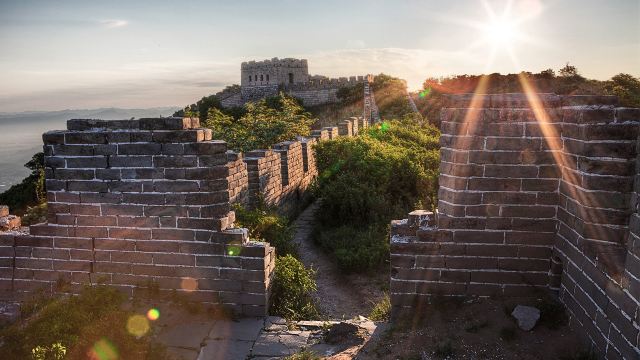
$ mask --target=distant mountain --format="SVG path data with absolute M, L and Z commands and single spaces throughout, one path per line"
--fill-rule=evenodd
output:
M 42 150 L 42 133 L 51 130 L 58 130 L 65 129 L 67 120 L 76 118 L 111 119 L 125 119 L 149 117 L 170 116 L 181 107 L 174 106 L 143 109 L 132 109 L 110 108 L 65 110 L 55 111 L 34 111 L 15 113 L 0 113 L 0 192 L 6 190 L 9 186 L 17 183 L 30 173 L 23 165 L 31 159 L 32 155 Z
M 95 109 L 73 109 L 54 111 L 30 111 L 14 113 L 0 112 L 0 122 L 5 123 L 8 121 L 47 121 L 66 120 L 76 118 L 114 119 L 129 119 L 133 117 L 138 118 L 146 117 L 171 116 L 173 113 L 181 108 L 177 106 L 171 106 L 169 107 L 161 107 L 142 109 L 103 108 Z

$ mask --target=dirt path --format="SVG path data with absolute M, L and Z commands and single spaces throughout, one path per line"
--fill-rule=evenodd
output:
M 311 267 L 317 271 L 316 278 L 318 289 L 314 296 L 323 314 L 332 319 L 350 319 L 359 315 L 367 316 L 375 303 L 383 297 L 382 284 L 389 279 L 383 272 L 375 275 L 343 275 L 329 256 L 313 243 L 311 236 L 315 212 L 319 208 L 319 203 L 315 202 L 302 212 L 293 224 L 296 230 L 294 241 L 299 247 L 299 258 L 307 267 Z

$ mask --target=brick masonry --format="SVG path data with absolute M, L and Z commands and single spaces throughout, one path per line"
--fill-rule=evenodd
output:
M 156 118 L 135 120 L 69 120 L 65 131 L 51 131 L 43 134 L 48 208 L 48 222 L 31 226 L 28 232 L 12 231 L 18 225 L 0 229 L 0 297 L 21 300 L 42 289 L 48 292 L 77 293 L 86 285 L 104 283 L 117 287 L 130 296 L 149 287 L 157 287 L 164 293 L 179 291 L 202 303 L 224 305 L 239 314 L 253 316 L 267 314 L 270 285 L 275 264 L 275 249 L 267 244 L 249 240 L 246 229 L 234 228 L 235 215 L 231 208 L 233 203 L 252 204 L 260 198 L 286 212 L 297 207 L 305 190 L 317 175 L 313 145 L 328 135 L 326 131 L 308 138 L 277 144 L 273 149 L 252 151 L 245 154 L 228 151 L 225 142 L 211 139 L 211 131 L 200 127 L 199 120 L 192 118 Z M 13 219 L 7 208 L 0 206 L 0 219 Z M 349 122 L 362 121 L 357 117 Z
M 413 213 L 407 221 L 395 221 L 392 225 L 391 254 L 391 296 L 394 313 L 418 307 L 436 295 L 459 296 L 509 296 L 532 295 L 549 290 L 557 293 L 571 315 L 571 324 L 586 336 L 595 350 L 609 358 L 639 358 L 640 301 L 640 225 L 638 211 L 638 128 L 640 109 L 617 108 L 615 97 L 591 96 L 559 96 L 551 94 L 504 94 L 474 96 L 470 95 L 453 96 L 441 115 L 441 169 L 438 214 L 423 215 L 422 225 Z

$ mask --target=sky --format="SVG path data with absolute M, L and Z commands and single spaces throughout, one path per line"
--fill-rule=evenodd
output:
M 426 78 L 460 74 L 536 72 L 549 68 L 557 70 L 569 62 L 587 77 L 603 80 L 622 72 L 640 76 L 640 0 L 458 0 L 440 1 L 418 0 L 334 0 L 312 1 L 277 0 L 127 1 L 62 1 L 0 0 L 0 112 L 111 107 L 140 108 L 162 106 L 185 105 L 239 81 L 241 61 L 291 57 L 308 59 L 310 73 L 333 77 L 385 73 L 406 79 L 411 90 L 418 89 Z

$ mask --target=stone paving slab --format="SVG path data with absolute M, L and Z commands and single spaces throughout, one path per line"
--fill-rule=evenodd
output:
M 237 320 L 225 319 L 208 319 L 199 315 L 182 315 L 175 313 L 166 315 L 160 324 L 161 329 L 156 336 L 156 341 L 166 346 L 168 354 L 176 360 L 240 360 L 244 359 L 261 360 L 280 359 L 308 349 L 320 356 L 332 357 L 339 356 L 350 358 L 359 351 L 363 344 L 347 341 L 348 335 L 338 337 L 338 344 L 328 344 L 323 341 L 329 328 L 342 322 L 338 321 L 302 321 L 289 323 L 280 317 L 246 318 Z M 357 325 L 358 333 L 365 334 L 363 341 L 367 341 L 369 337 L 375 336 L 377 324 L 363 317 L 359 317 L 346 323 Z
M 255 341 L 266 324 L 264 318 L 245 318 L 238 321 L 218 321 L 214 323 L 207 337 L 214 340 L 228 339 L 248 341 Z
M 200 351 L 197 360 L 220 360 L 243 359 L 247 359 L 254 344 L 253 341 L 220 340 L 208 340 L 205 345 Z
M 201 321 L 196 322 L 189 322 L 169 327 L 162 330 L 158 336 L 157 340 L 161 343 L 168 347 L 173 347 L 187 349 L 199 350 L 204 342 L 204 340 L 209 334 L 213 325 L 211 322 Z

